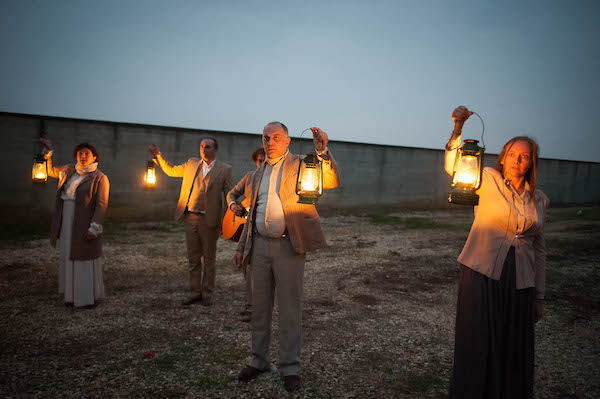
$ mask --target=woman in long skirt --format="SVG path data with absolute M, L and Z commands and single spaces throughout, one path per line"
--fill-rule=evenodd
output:
M 449 398 L 506 399 L 532 398 L 534 377 L 535 323 L 542 317 L 545 286 L 545 245 L 542 229 L 549 200 L 544 193 L 536 189 L 539 148 L 536 142 L 527 136 L 513 137 L 503 146 L 496 168 L 483 168 L 481 185 L 477 192 L 480 202 L 475 208 L 475 218 L 466 243 L 458 259 L 461 264 L 456 320 L 454 363 Z M 452 112 L 455 128 L 446 147 L 446 171 L 452 175 L 457 152 L 461 144 L 462 125 L 472 113 L 462 105 Z
M 54 247 L 59 240 L 59 293 L 64 295 L 65 306 L 93 307 L 99 299 L 104 298 L 104 286 L 101 260 L 104 218 L 108 204 L 109 186 L 108 178 L 97 169 L 99 156 L 95 147 L 88 143 L 82 143 L 76 146 L 73 152 L 76 163 L 62 166 L 54 166 L 52 162 L 52 146 L 50 140 L 40 139 L 47 149 L 48 175 L 59 180 L 51 231 L 51 243 Z

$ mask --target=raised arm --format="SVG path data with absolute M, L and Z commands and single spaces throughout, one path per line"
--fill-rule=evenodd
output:
M 457 152 L 461 145 L 461 139 L 462 129 L 465 122 L 473 113 L 464 106 L 459 106 L 452 112 L 452 119 L 455 124 L 452 134 L 445 148 L 445 171 L 452 176 Z
M 61 166 L 54 166 L 52 157 L 53 155 L 53 150 L 51 141 L 48 139 L 40 138 L 40 142 L 44 145 L 45 152 L 44 157 L 47 163 L 48 175 L 53 178 L 58 179 L 60 178 L 60 172 L 64 171 L 67 167 L 67 165 Z
M 171 177 L 183 177 L 185 169 L 185 164 L 177 165 L 173 165 L 163 158 L 159 147 L 154 144 L 152 144 L 148 149 L 150 153 L 153 157 L 153 161 L 159 165 L 165 174 Z
M 328 135 L 318 127 L 310 128 L 313 133 L 313 140 L 318 158 L 322 161 L 323 171 L 323 189 L 332 189 L 339 186 L 339 174 L 337 164 L 331 153 L 327 147 L 328 141 Z

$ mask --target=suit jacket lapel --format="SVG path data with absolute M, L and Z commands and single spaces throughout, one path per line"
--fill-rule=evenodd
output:
M 287 187 L 286 182 L 289 178 L 294 177 L 297 179 L 298 167 L 295 162 L 298 157 L 297 155 L 289 153 L 287 157 L 285 158 L 282 166 L 283 170 L 282 169 L 281 187 L 286 187 Z M 295 188 L 295 183 L 294 186 Z
M 207 188 L 207 192 L 210 187 L 215 179 L 212 177 L 217 177 L 220 172 L 220 166 L 219 161 L 215 160 L 212 168 L 206 176 L 205 179 L 209 179 L 208 181 Z
M 198 174 L 198 169 L 201 168 L 202 164 L 202 160 L 201 159 L 195 164 L 197 165 L 192 166 L 193 173 L 191 179 L 192 180 L 188 182 L 189 189 L 191 195 L 191 190 L 195 180 Z
M 252 193 L 252 201 L 250 209 L 254 210 L 256 204 L 258 193 L 259 188 L 265 169 L 265 164 L 267 163 L 263 163 L 257 170 L 253 175 L 252 186 L 251 185 Z

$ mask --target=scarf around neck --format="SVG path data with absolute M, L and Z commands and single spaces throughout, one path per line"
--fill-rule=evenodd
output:
M 90 173 L 96 171 L 98 166 L 98 162 L 95 162 L 85 167 L 80 166 L 78 163 L 75 165 L 76 171 L 79 175 L 83 175 L 87 173 Z

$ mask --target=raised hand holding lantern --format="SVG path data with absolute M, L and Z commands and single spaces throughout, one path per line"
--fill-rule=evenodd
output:
M 472 139 L 465 139 L 461 148 L 458 149 L 455 159 L 451 184 L 452 190 L 449 194 L 448 199 L 449 203 L 474 206 L 478 205 L 479 197 L 476 193 L 481 184 L 483 165 L 483 156 L 486 148 L 478 146 L 479 141 Z M 469 111 L 471 115 L 474 114 L 481 120 L 483 128 L 481 136 L 482 144 L 485 126 L 481 117 L 475 112 Z
M 466 205 L 478 205 L 479 197 L 476 193 L 481 184 L 481 177 L 483 165 L 483 160 L 484 148 L 478 147 L 478 140 L 465 140 L 463 145 L 458 151 L 455 162 L 452 183 L 452 190 L 449 195 L 448 200 L 450 203 Z

